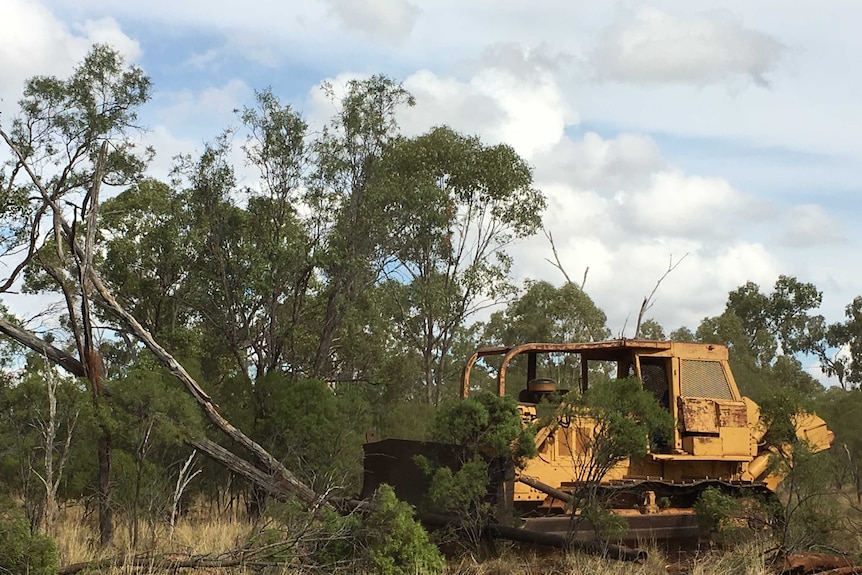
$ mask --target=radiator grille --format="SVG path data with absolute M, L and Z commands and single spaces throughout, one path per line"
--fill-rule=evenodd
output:
M 720 362 L 715 361 L 681 360 L 681 394 L 685 397 L 696 397 L 731 400 L 733 399 L 729 384 L 726 379 Z

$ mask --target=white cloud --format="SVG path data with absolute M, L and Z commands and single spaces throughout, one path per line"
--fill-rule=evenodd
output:
M 622 133 L 615 138 L 605 139 L 594 132 L 586 132 L 580 140 L 565 138 L 552 148 L 536 156 L 536 180 L 542 182 L 563 182 L 582 189 L 598 189 L 606 193 L 613 193 L 620 189 L 639 184 L 647 176 L 657 170 L 665 167 L 665 162 L 654 140 L 647 135 Z
M 599 41 L 592 55 L 595 71 L 599 78 L 637 83 L 670 82 L 704 84 L 725 81 L 742 75 L 761 85 L 767 84 L 767 76 L 783 54 L 784 47 L 779 41 L 764 33 L 745 27 L 740 20 L 728 12 L 719 10 L 688 16 L 676 16 L 657 9 L 644 7 L 622 18 L 609 28 Z
M 606 139 L 588 131 L 580 140 L 565 138 L 548 151 L 534 157 L 537 186 L 549 195 L 552 201 L 545 220 L 553 231 L 558 222 L 564 229 L 572 219 L 572 213 L 579 219 L 585 201 L 589 218 L 581 223 L 588 228 L 590 234 L 596 234 L 615 244 L 635 237 L 646 241 L 671 238 L 729 239 L 742 234 L 744 227 L 769 218 L 774 210 L 769 204 L 735 188 L 724 178 L 689 175 L 667 164 L 655 142 L 647 136 L 638 134 L 621 134 L 615 138 Z M 600 204 L 601 215 L 594 213 Z
M 448 125 L 464 133 L 489 135 L 492 129 L 503 121 L 505 112 L 495 100 L 493 96 L 468 83 L 460 81 L 450 76 L 439 76 L 429 70 L 421 70 L 406 78 L 404 85 L 416 98 L 416 107 L 403 113 L 401 122 L 404 129 L 408 134 L 420 134 L 434 125 Z
M 494 98 L 505 114 L 505 119 L 495 131 L 497 139 L 508 143 L 529 160 L 535 153 L 548 149 L 559 141 L 564 133 L 565 126 L 576 121 L 550 74 L 545 74 L 538 83 L 530 84 L 523 83 L 518 76 L 504 69 L 487 69 L 472 79 L 472 84 L 482 92 Z
M 844 190 L 854 190 L 861 120 L 853 113 L 862 81 L 852 61 L 861 41 L 855 25 L 862 9 L 829 0 L 815 11 L 790 2 L 780 10 L 750 2 L 654 0 L 656 7 L 621 12 L 638 3 L 535 3 L 528 0 L 420 3 L 413 0 L 379 0 L 361 5 L 342 0 L 315 3 L 260 0 L 245 4 L 223 1 L 127 0 L 119 3 L 102 0 L 0 0 L 0 95 L 17 100 L 24 78 L 36 73 L 66 74 L 94 41 L 112 40 L 134 59 L 142 47 L 123 33 L 120 24 L 134 21 L 155 77 L 185 60 L 187 71 L 206 70 L 213 88 L 164 92 L 159 84 L 142 120 L 154 127 L 146 138 L 159 152 L 152 174 L 163 178 L 175 153 L 200 151 L 203 143 L 237 120 L 231 110 L 251 102 L 249 83 L 258 87 L 264 74 L 273 79 L 284 101 L 300 100 L 310 85 L 329 75 L 337 93 L 357 73 L 384 72 L 403 79 L 419 104 L 399 117 L 405 132 L 413 136 L 441 123 L 491 142 L 509 142 L 535 166 L 536 185 L 550 197 L 546 218 L 569 274 L 578 279 L 589 265 L 587 290 L 607 312 L 616 333 L 667 267 L 668 258 L 691 254 L 662 285 L 652 314 L 668 329 L 684 324 L 694 328 L 702 317 L 720 312 L 729 291 L 749 279 L 770 286 L 780 271 L 822 283 L 838 313 L 859 286 L 858 272 L 846 264 L 858 249 L 853 240 L 825 246 L 817 241 L 843 239 L 835 218 L 846 216 L 829 203 Z M 544 259 L 552 254 L 540 235 L 514 249 L 517 278 L 563 279 Z M 316 87 L 302 105 L 313 128 L 318 128 L 337 111 Z M 826 161 L 819 167 L 830 179 L 822 178 L 809 167 L 815 152 L 842 156 L 851 167 L 840 172 Z M 792 183 L 782 209 L 755 196 Z M 161 51 L 149 48 L 169 36 L 179 52 L 160 62 Z M 727 90 L 768 80 L 773 90 Z M 755 154 L 738 163 L 735 159 L 759 148 L 774 151 L 762 160 Z M 583 137 L 569 138 L 565 133 L 584 118 Z M 588 65 L 603 82 L 586 82 Z M 854 205 L 848 202 L 846 220 L 851 230 Z M 774 161 L 784 148 L 800 152 Z M 244 56 L 242 70 L 228 67 Z M 742 162 L 757 178 L 741 173 Z M 801 258 L 796 247 L 811 246 Z
M 118 23 L 112 18 L 108 17 L 94 20 L 88 20 L 73 25 L 73 29 L 84 37 L 89 45 L 96 43 L 110 45 L 125 57 L 126 61 L 135 61 L 141 56 L 142 52 L 139 41 L 131 38 L 124 33 Z
M 783 229 L 778 241 L 783 244 L 793 248 L 799 248 L 819 246 L 826 244 L 832 244 L 846 239 L 842 225 L 826 213 L 822 206 L 813 204 L 791 206 L 782 216 Z
M 211 69 L 216 67 L 223 56 L 221 50 L 215 48 L 211 48 L 202 52 L 198 52 L 187 58 L 186 63 L 195 68 L 200 69 Z
M 626 134 L 606 139 L 588 131 L 579 141 L 565 138 L 545 154 L 536 155 L 537 186 L 549 197 L 544 219 L 546 228 L 552 233 L 560 259 L 570 277 L 578 282 L 589 267 L 586 290 L 609 316 L 609 326 L 616 335 L 626 327 L 631 337 L 640 303 L 671 264 L 684 260 L 662 283 L 649 316 L 658 319 L 668 331 L 684 325 L 695 329 L 703 317 L 720 313 L 729 292 L 749 279 L 770 284 L 781 269 L 772 253 L 747 233 L 749 227 L 768 220 L 775 208 L 734 187 L 724 178 L 689 175 L 667 164 L 655 142 L 646 135 Z M 517 264 L 517 279 L 546 278 L 559 284 L 563 278 L 546 259 L 552 257 L 550 244 L 540 235 L 517 245 L 513 250 Z
M 125 34 L 115 20 L 108 18 L 88 20 L 70 26 L 59 20 L 47 9 L 39 3 L 28 0 L 4 0 L 0 13 L 0 76 L 0 112 L 10 113 L 15 110 L 26 80 L 35 75 L 67 76 L 83 58 L 94 43 L 110 43 L 130 61 L 137 59 L 142 52 L 139 43 Z
M 522 76 L 505 65 L 485 65 L 468 79 L 462 80 L 450 75 L 440 75 L 428 70 L 419 70 L 406 78 L 402 84 L 416 98 L 416 107 L 402 109 L 397 117 L 404 132 L 409 135 L 417 135 L 439 125 L 447 125 L 462 133 L 481 136 L 487 143 L 506 142 L 527 159 L 556 145 L 564 135 L 565 126 L 577 120 L 577 116 L 567 103 L 552 73 L 539 67 L 532 67 L 533 82 L 524 82 Z M 308 94 L 311 124 L 318 124 L 327 120 L 337 108 L 319 88 L 315 87 Z M 345 92 L 346 85 L 350 80 L 368 77 L 357 73 L 344 73 L 327 80 L 337 98 Z M 529 51 L 525 50 L 519 56 L 523 61 L 530 58 Z
M 664 170 L 651 175 L 647 186 L 641 190 L 623 191 L 616 194 L 615 199 L 619 207 L 619 214 L 632 230 L 648 236 L 667 237 L 713 238 L 732 237 L 737 234 L 742 226 L 762 218 L 769 212 L 769 206 L 735 189 L 725 179 L 696 176 L 688 176 L 677 170 Z
M 230 125 L 236 118 L 234 111 L 249 103 L 254 91 L 242 80 L 235 78 L 228 81 L 223 86 L 211 86 L 200 91 L 184 90 L 176 92 L 162 92 L 157 95 L 155 114 L 157 123 L 170 126 L 175 130 L 193 126 L 200 132 L 202 127 L 205 127 L 205 132 L 201 134 L 205 139 L 211 138 Z
M 563 138 L 565 127 L 578 121 L 577 113 L 569 104 L 557 82 L 548 60 L 541 53 L 525 47 L 507 46 L 503 49 L 486 53 L 483 58 L 476 61 L 472 76 L 466 80 L 422 70 L 408 77 L 404 83 L 417 99 L 417 107 L 403 114 L 403 125 L 408 132 L 422 132 L 434 125 L 447 124 L 460 131 L 481 136 L 489 142 L 505 142 L 527 159 L 552 148 Z
M 254 91 L 240 79 L 232 79 L 221 86 L 211 86 L 199 91 L 186 90 L 175 92 L 164 92 L 157 94 L 157 102 L 149 114 L 152 124 L 151 130 L 142 135 L 143 142 L 156 150 L 157 154 L 147 173 L 166 182 L 176 156 L 190 154 L 194 158 L 202 152 L 205 144 L 239 123 L 235 111 L 251 103 Z M 229 159 L 234 167 L 238 181 L 241 186 L 252 184 L 257 175 L 254 169 L 246 165 L 245 158 L 239 146 L 241 141 L 238 136 L 229 150 Z
M 419 10 L 413 3 L 406 0 L 376 0 L 361 2 L 353 0 L 327 0 L 334 14 L 344 28 L 351 30 L 357 30 L 365 34 L 373 41 L 381 40 L 385 42 L 395 44 L 400 42 L 409 35 L 419 15 Z

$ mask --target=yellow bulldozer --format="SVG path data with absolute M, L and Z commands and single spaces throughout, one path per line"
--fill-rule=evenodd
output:
M 537 453 L 496 488 L 497 508 L 518 517 L 522 529 L 586 539 L 594 537 L 589 528 L 572 534 L 572 497 L 583 478 L 581 471 L 588 463 L 596 423 L 587 415 L 569 419 L 548 421 L 539 415 L 544 403 L 558 401 L 567 390 L 560 390 L 554 376 L 568 372 L 567 384 L 584 394 L 595 379 L 635 378 L 673 418 L 672 437 L 640 459 L 617 462 L 599 478 L 600 487 L 610 495 L 614 512 L 628 521 L 628 532 L 621 540 L 672 540 L 703 536 L 703 527 L 699 525 L 693 507 L 699 496 L 711 486 L 739 498 L 772 494 L 783 478 L 769 462 L 783 449 L 763 442 L 769 428 L 755 402 L 741 395 L 729 366 L 727 348 L 722 345 L 665 341 L 620 339 L 611 341 L 580 343 L 526 343 L 522 345 L 478 348 L 461 370 L 460 395 L 463 399 L 482 386 L 474 372 L 495 373 L 495 392 L 501 396 L 517 391 L 519 412 L 524 426 L 534 425 Z M 369 495 L 381 483 L 393 484 L 399 497 L 421 506 L 426 482 L 414 459 L 417 454 L 444 462 L 456 459 L 448 447 L 433 443 L 391 439 L 366 444 L 363 495 Z M 795 433 L 814 453 L 830 448 L 834 437 L 822 419 L 811 413 L 798 413 L 794 418 Z M 478 370 L 477 364 L 492 368 Z

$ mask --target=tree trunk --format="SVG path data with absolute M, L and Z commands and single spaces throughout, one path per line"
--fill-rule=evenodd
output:
M 111 502 L 111 470 L 112 466 L 111 435 L 103 424 L 97 444 L 98 458 L 99 489 L 98 493 L 100 542 L 103 547 L 108 546 L 112 541 L 114 532 L 113 521 L 113 512 Z

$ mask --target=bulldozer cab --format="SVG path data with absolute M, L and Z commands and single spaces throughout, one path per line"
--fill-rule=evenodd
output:
M 755 422 L 757 417 L 741 396 L 728 365 L 728 349 L 720 345 L 662 341 L 621 339 L 613 341 L 563 344 L 531 343 L 508 347 L 488 347 L 478 349 L 467 362 L 462 372 L 461 397 L 466 398 L 475 385 L 471 380 L 472 367 L 479 361 L 496 355 L 496 393 L 506 395 L 508 385 L 517 389 L 519 402 L 526 421 L 531 419 L 535 409 L 529 407 L 541 402 L 543 398 L 558 398 L 570 390 L 558 388 L 553 377 L 548 377 L 548 363 L 540 359 L 550 354 L 577 357 L 567 365 L 579 373 L 571 389 L 584 393 L 596 378 L 618 378 L 637 377 L 645 390 L 651 393 L 659 404 L 670 412 L 674 419 L 674 438 L 662 451 L 676 456 L 750 458 L 757 445 L 751 445 L 749 421 Z M 521 368 L 518 379 L 510 367 L 516 359 L 526 357 L 526 378 Z

